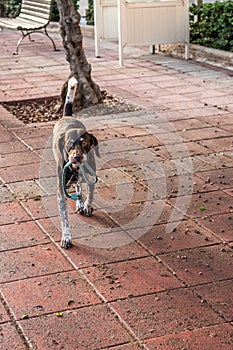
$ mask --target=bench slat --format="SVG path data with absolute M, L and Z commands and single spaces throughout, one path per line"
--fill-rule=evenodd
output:
M 38 7 L 45 6 L 49 6 L 50 8 L 52 1 L 50 0 L 22 0 L 22 3 L 21 8 L 25 5 L 32 5 Z
M 48 23 L 49 19 L 47 18 L 42 17 L 38 16 L 30 15 L 32 14 L 22 13 L 24 14 L 20 14 L 19 17 L 20 18 L 27 19 L 32 21 L 36 21 L 42 23 Z
M 35 17 L 35 21 L 38 18 L 42 18 L 48 20 L 50 19 L 51 9 L 51 0 L 47 1 L 44 1 L 44 3 L 41 3 L 42 0 L 37 2 L 35 0 L 33 1 L 25 0 L 22 2 L 21 13 L 20 11 L 20 16 L 25 18 L 32 19 L 32 21 Z
M 21 13 L 26 12 L 24 11 L 29 11 L 33 13 L 43 13 L 47 15 L 51 14 L 50 13 L 50 7 L 37 7 L 30 5 L 25 5 L 23 9 L 22 8 Z
M 22 7 L 21 8 L 21 12 L 22 12 L 26 9 L 31 9 L 33 11 L 40 12 L 42 10 L 47 12 L 48 14 L 50 11 L 51 6 L 48 4 L 40 5 L 32 3 L 27 3 Z
M 25 20 L 21 18 L 17 17 L 18 18 L 1 18 L 0 21 L 0 25 L 9 29 L 16 29 L 20 27 L 20 28 L 25 29 L 38 29 L 45 26 L 41 23 L 40 22 Z

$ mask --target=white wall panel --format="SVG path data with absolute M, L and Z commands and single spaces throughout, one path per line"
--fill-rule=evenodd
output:
M 95 0 L 95 7 L 96 19 L 95 23 L 96 35 L 96 52 L 99 52 L 99 41 L 106 39 L 119 39 L 119 52 L 120 64 L 123 64 L 123 48 L 128 45 L 148 45 L 161 44 L 186 43 L 186 58 L 188 58 L 189 32 L 189 0 L 154 0 L 149 1 L 135 0 Z

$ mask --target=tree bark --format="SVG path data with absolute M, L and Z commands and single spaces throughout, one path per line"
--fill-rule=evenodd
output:
M 93 80 L 91 76 L 91 66 L 87 61 L 83 47 L 83 37 L 81 32 L 80 23 L 81 16 L 75 9 L 72 0 L 56 0 L 60 16 L 60 33 L 62 38 L 63 46 L 66 52 L 66 59 L 69 63 L 71 72 L 67 80 L 64 84 L 62 89 L 61 96 L 63 105 L 67 89 L 67 82 L 70 77 L 73 76 L 77 79 L 78 85 L 73 105 L 73 111 L 74 113 L 83 108 L 103 102 L 102 101 L 102 95 L 99 87 Z

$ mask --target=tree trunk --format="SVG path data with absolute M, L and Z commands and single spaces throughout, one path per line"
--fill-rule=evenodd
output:
M 57 4 L 60 16 L 60 32 L 63 42 L 63 46 L 66 51 L 66 59 L 70 65 L 70 75 L 63 86 L 61 96 L 63 105 L 67 89 L 67 82 L 70 77 L 73 76 L 77 79 L 78 85 L 73 105 L 73 111 L 76 112 L 81 109 L 102 102 L 102 95 L 99 86 L 92 80 L 91 73 L 91 66 L 87 61 L 83 47 L 83 38 L 80 27 L 80 14 L 75 9 L 72 0 L 57 0 Z

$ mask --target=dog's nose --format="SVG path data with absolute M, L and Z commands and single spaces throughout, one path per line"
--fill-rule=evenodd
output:
M 82 161 L 83 157 L 82 155 L 75 155 L 74 157 L 75 161 L 80 162 Z

